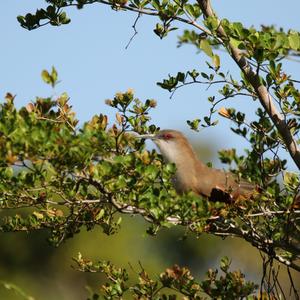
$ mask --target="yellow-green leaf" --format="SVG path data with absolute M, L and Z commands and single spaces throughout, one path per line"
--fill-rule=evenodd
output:
M 48 71 L 47 70 L 43 70 L 41 74 L 41 76 L 44 82 L 48 84 L 49 84 L 53 81 L 51 81 L 51 77 Z
M 300 41 L 299 34 L 295 32 L 292 32 L 289 36 L 288 38 L 291 49 L 296 50 L 298 50 L 300 46 Z
M 216 69 L 219 69 L 220 65 L 220 57 L 216 54 L 214 54 L 212 59 L 213 61 L 213 63 Z
M 210 44 L 208 40 L 204 39 L 203 38 L 200 42 L 200 47 L 205 53 L 206 54 L 210 57 L 214 56 L 213 55 L 213 52 Z
M 55 83 L 57 81 L 58 75 L 58 74 L 55 68 L 53 66 L 52 68 L 51 75 L 53 83 Z
M 32 214 L 39 220 L 44 218 L 44 215 L 41 213 L 36 211 L 35 210 Z
M 241 47 L 240 46 L 243 42 L 233 38 L 230 38 L 230 42 L 233 47 L 237 48 Z

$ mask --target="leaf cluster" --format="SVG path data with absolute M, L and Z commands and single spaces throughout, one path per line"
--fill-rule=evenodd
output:
M 237 165 L 237 174 L 259 184 L 265 190 L 260 190 L 254 200 L 239 206 L 229 206 L 222 203 L 214 203 L 193 194 L 177 195 L 172 186 L 172 177 L 176 170 L 175 165 L 163 163 L 160 155 L 153 151 L 145 150 L 143 141 L 136 136 L 142 133 L 154 132 L 158 129 L 153 125 L 149 125 L 149 111 L 156 105 L 154 100 L 141 101 L 135 97 L 131 89 L 124 93 L 117 93 L 113 99 L 107 99 L 106 103 L 117 110 L 115 122 L 109 127 L 108 117 L 99 113 L 80 128 L 76 128 L 78 121 L 65 93 L 55 98 L 38 98 L 33 102 L 18 110 L 14 107 L 14 98 L 10 93 L 6 97 L 6 102 L 0 106 L 0 133 L 1 155 L 0 166 L 1 178 L 0 183 L 2 218 L 0 230 L 5 232 L 50 229 L 50 241 L 56 245 L 78 233 L 84 227 L 90 230 L 97 226 L 101 226 L 104 233 L 112 234 L 117 231 L 122 221 L 120 213 L 140 214 L 151 224 L 147 232 L 154 235 L 161 226 L 183 225 L 196 234 L 209 232 L 221 235 L 234 234 L 245 239 L 276 258 L 280 250 L 284 249 L 286 253 L 282 257 L 293 260 L 297 258 L 297 250 L 295 244 L 298 239 L 297 218 L 294 214 L 294 197 L 299 184 L 299 179 L 288 172 L 285 181 L 287 188 L 281 189 L 276 181 L 269 181 L 284 168 L 284 161 L 264 157 L 264 152 L 278 146 L 278 142 L 270 145 L 265 139 L 265 132 L 255 131 L 247 133 L 254 148 L 246 157 L 238 156 L 234 150 L 220 152 L 223 162 Z M 228 109 L 228 117 L 235 119 L 238 125 L 244 124 L 244 115 Z M 266 115 L 260 110 L 258 124 L 262 124 Z M 46 80 L 50 85 L 54 80 Z M 266 234 L 271 242 L 265 240 Z M 261 165 L 260 169 L 256 168 L 257 164 Z M 267 128 L 267 122 L 262 129 Z
M 177 196 L 171 184 L 171 178 L 175 171 L 174 164 L 164 165 L 160 156 L 154 151 L 145 150 L 143 141 L 135 136 L 141 133 L 156 131 L 156 126 L 148 125 L 149 117 L 149 110 L 155 106 L 155 100 L 148 100 L 144 103 L 134 97 L 132 90 L 122 93 L 117 93 L 115 97 L 105 102 L 117 110 L 115 123 L 110 127 L 108 117 L 102 114 L 96 115 L 79 129 L 76 128 L 78 121 L 65 93 L 55 98 L 39 98 L 18 110 L 14 105 L 14 97 L 8 93 L 5 103 L 0 106 L 0 140 L 1 150 L 0 171 L 1 175 L 0 186 L 2 216 L 1 231 L 28 231 L 49 228 L 51 233 L 50 240 L 57 244 L 79 232 L 83 225 L 89 230 L 99 224 L 105 233 L 110 234 L 116 231 L 121 221 L 120 212 L 143 215 L 154 227 L 148 231 L 155 232 L 159 226 L 167 224 L 170 216 L 181 218 L 183 223 L 190 219 L 208 218 L 214 210 L 193 195 L 186 195 L 183 199 Z M 17 213 L 13 213 L 17 208 Z
M 196 234 L 208 232 L 223 236 L 233 235 L 244 239 L 268 255 L 270 264 L 275 259 L 299 271 L 299 176 L 286 170 L 286 161 L 281 156 L 287 149 L 298 166 L 300 162 L 298 151 L 300 122 L 299 117 L 300 100 L 299 81 L 283 71 L 283 60 L 299 56 L 300 46 L 300 34 L 293 30 L 286 31 L 270 26 L 262 26 L 259 30 L 253 27 L 247 28 L 240 22 L 231 22 L 226 19 L 219 20 L 215 14 L 208 11 L 209 1 L 198 2 L 158 0 L 46 0 L 49 6 L 32 14 L 17 17 L 21 26 L 30 30 L 47 24 L 56 25 L 66 24 L 70 21 L 63 10 L 71 5 L 81 9 L 86 5 L 97 3 L 108 5 L 115 10 L 127 10 L 142 14 L 154 16 L 159 18 L 153 32 L 161 38 L 176 29 L 174 22 L 190 26 L 179 39 L 179 45 L 192 44 L 209 58 L 208 71 L 198 70 L 182 71 L 159 82 L 160 86 L 173 94 L 177 89 L 192 84 L 219 85 L 218 95 L 207 97 L 211 107 L 208 115 L 186 122 L 193 130 L 217 125 L 216 113 L 232 122 L 231 130 L 250 144 L 244 155 L 238 155 L 234 149 L 226 149 L 220 152 L 221 161 L 229 165 L 238 178 L 244 178 L 257 186 L 257 194 L 248 202 L 229 207 L 221 203 L 213 203 L 191 194 L 177 196 L 171 185 L 171 178 L 176 170 L 174 166 L 164 164 L 157 152 L 145 150 L 143 142 L 128 132 L 144 133 L 157 131 L 157 127 L 149 124 L 149 112 L 156 104 L 151 98 L 144 103 L 135 98 L 131 90 L 118 94 L 106 103 L 117 110 L 115 123 L 110 126 L 106 115 L 100 114 L 95 116 L 80 129 L 76 129 L 77 121 L 69 103 L 67 95 L 61 95 L 58 99 L 40 98 L 18 111 L 13 105 L 13 95 L 9 95 L 0 110 L 1 125 L 0 130 L 1 158 L 0 162 L 2 203 L 4 209 L 21 207 L 28 209 L 12 217 L 6 215 L 1 230 L 6 231 L 51 228 L 52 239 L 56 244 L 78 232 L 83 225 L 90 229 L 99 224 L 107 234 L 115 232 L 120 224 L 119 213 L 141 214 L 151 225 L 149 233 L 155 233 L 160 226 L 183 225 Z M 212 271 L 209 276 L 206 292 L 214 297 L 218 295 L 229 296 L 222 289 L 223 284 L 227 287 L 242 281 L 239 272 L 228 276 L 224 267 L 225 276 L 216 284 L 216 273 Z M 261 107 L 256 108 L 255 115 L 248 120 L 248 111 L 240 111 L 226 102 L 235 97 L 246 97 L 253 101 L 259 100 Z M 241 76 L 237 81 L 230 73 L 222 70 L 218 50 L 223 50 L 233 58 L 241 70 Z M 58 77 L 53 69 L 51 73 L 43 72 L 44 81 L 54 86 Z M 122 294 L 124 290 L 108 287 L 107 291 Z M 269 282 L 270 291 L 276 286 L 276 275 L 274 286 Z M 151 291 L 153 281 L 146 281 Z M 181 271 L 189 280 L 191 274 Z
M 258 286 L 252 282 L 246 281 L 244 275 L 239 271 L 229 271 L 230 263 L 227 257 L 222 258 L 220 266 L 223 275 L 218 275 L 218 270 L 209 269 L 206 275 L 207 278 L 202 281 L 197 281 L 192 275 L 189 269 L 176 265 L 167 269 L 154 279 L 148 274 L 144 268 L 140 264 L 140 271 L 136 272 L 138 276 L 138 283 L 133 283 L 129 281 L 130 276 L 126 269 L 122 268 L 118 268 L 109 262 L 101 261 L 96 263 L 84 258 L 79 252 L 78 257 L 74 258 L 78 270 L 85 272 L 89 272 L 104 273 L 108 281 L 101 288 L 100 292 L 93 293 L 89 299 L 99 299 L 101 294 L 106 299 L 120 299 L 127 295 L 135 299 L 175 300 L 182 296 L 186 299 L 194 299 L 196 300 L 207 299 L 207 295 L 213 299 L 237 299 L 242 298 L 253 299 L 259 299 L 253 294 Z

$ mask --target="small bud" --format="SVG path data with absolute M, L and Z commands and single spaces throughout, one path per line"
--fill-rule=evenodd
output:
M 62 107 L 62 111 L 65 113 L 66 113 L 70 110 L 70 106 L 67 104 L 66 104 Z
M 124 119 L 125 118 L 118 113 L 116 113 L 116 119 L 119 125 L 121 125 L 123 123 Z
M 12 100 L 16 97 L 14 96 L 10 93 L 8 92 L 5 97 L 6 100 L 9 101 L 14 101 Z
M 112 106 L 113 102 L 111 99 L 106 99 L 105 102 L 106 105 Z
M 30 113 L 33 112 L 35 107 L 34 104 L 30 103 L 29 102 L 26 106 L 27 113 L 28 112 Z
M 11 93 L 7 93 L 5 97 L 5 99 L 8 105 L 12 106 L 13 105 L 15 96 L 14 97 Z
M 63 217 L 64 215 L 63 211 L 59 209 L 56 209 L 55 214 L 57 217 Z
M 42 213 L 35 211 L 32 213 L 36 218 L 38 220 L 40 220 L 44 218 L 44 215 Z
M 231 116 L 229 112 L 225 107 L 221 107 L 218 112 L 219 114 L 220 115 L 226 118 L 230 119 L 231 117 Z
M 145 150 L 145 151 L 142 152 L 140 156 L 141 159 L 144 164 L 148 164 L 150 163 L 150 159 L 149 152 Z
M 128 94 L 133 95 L 134 94 L 134 90 L 131 88 L 130 87 L 127 91 Z
M 118 135 L 118 129 L 116 125 L 114 123 L 112 127 L 112 131 L 115 137 L 116 136 Z
M 149 103 L 149 105 L 151 108 L 155 108 L 157 106 L 157 102 L 153 99 L 151 99 Z
M 100 114 L 99 118 L 99 122 L 102 129 L 105 129 L 107 127 L 108 121 L 108 117 L 106 115 Z
M 64 94 L 61 94 L 57 100 L 57 102 L 60 106 L 64 106 L 68 101 L 69 99 L 69 95 L 68 97 L 67 93 L 62 93 Z
M 11 150 L 8 150 L 7 154 L 5 158 L 8 163 L 12 165 L 18 160 L 18 158 L 15 154 L 14 156 Z
M 119 92 L 115 94 L 115 98 L 119 101 L 122 102 L 124 97 L 123 93 Z

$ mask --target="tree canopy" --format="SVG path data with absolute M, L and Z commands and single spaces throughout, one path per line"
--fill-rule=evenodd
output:
M 191 44 L 207 55 L 207 70 L 179 71 L 156 84 L 172 93 L 182 87 L 194 84 L 201 87 L 219 86 L 219 93 L 208 98 L 211 108 L 203 118 L 186 121 L 192 130 L 218 125 L 218 118 L 232 120 L 230 129 L 249 144 L 242 156 L 234 149 L 219 150 L 220 159 L 234 174 L 258 185 L 259 191 L 252 199 L 236 205 L 210 201 L 191 193 L 177 195 L 170 181 L 176 170 L 176 165 L 164 163 L 161 156 L 154 150 L 147 150 L 143 140 L 137 139 L 134 135 L 157 132 L 157 126 L 151 123 L 151 110 L 155 109 L 156 101 L 152 99 L 139 100 L 131 89 L 106 100 L 106 104 L 115 109 L 115 119 L 113 125 L 102 111 L 79 127 L 67 93 L 47 98 L 39 97 L 18 110 L 14 103 L 15 96 L 9 92 L 0 108 L 0 194 L 1 216 L 0 231 L 5 232 L 48 230 L 50 242 L 57 246 L 80 232 L 81 228 L 90 230 L 99 225 L 106 235 L 116 234 L 122 223 L 122 214 L 141 215 L 149 224 L 147 232 L 154 235 L 162 228 L 181 226 L 197 236 L 207 233 L 223 237 L 233 236 L 243 239 L 261 252 L 263 274 L 260 285 L 247 281 L 241 271 L 230 271 L 230 259 L 224 257 L 220 263 L 221 275 L 210 269 L 205 280 L 196 281 L 187 268 L 175 266 L 169 268 L 154 280 L 141 265 L 137 283 L 130 284 L 126 270 L 104 261 L 94 263 L 79 254 L 75 261 L 80 271 L 104 273 L 109 280 L 102 290 L 105 299 L 119 299 L 128 294 L 137 299 L 174 299 L 180 294 L 189 299 L 242 299 L 278 299 L 284 298 L 299 299 L 299 286 L 293 278 L 300 272 L 299 250 L 300 240 L 300 216 L 299 174 L 287 171 L 287 161 L 281 153 L 288 153 L 291 160 L 300 168 L 299 130 L 300 126 L 299 112 L 300 104 L 299 80 L 286 73 L 284 67 L 285 60 L 298 58 L 300 49 L 300 36 L 298 32 L 264 25 L 259 29 L 253 27 L 247 28 L 240 23 L 218 18 L 209 0 L 188 1 L 166 0 L 101 1 L 97 0 L 48 0 L 45 7 L 17 18 L 23 28 L 31 30 L 47 25 L 60 26 L 71 22 L 66 13 L 68 6 L 83 10 L 86 5 L 107 5 L 117 11 L 132 11 L 136 13 L 135 28 L 141 15 L 154 16 L 158 21 L 153 31 L 161 40 L 177 29 L 174 24 L 184 30 L 179 39 L 179 45 Z M 249 119 L 246 111 L 239 111 L 230 100 L 237 97 L 245 97 L 251 106 L 256 101 L 259 105 L 254 118 Z M 230 71 L 224 70 L 219 54 L 223 50 L 240 69 L 240 77 L 236 78 Z M 54 88 L 58 81 L 57 70 L 42 70 L 43 81 Z M 290 291 L 283 291 L 279 279 L 278 264 L 285 267 L 290 283 Z M 99 297 L 97 290 L 92 299 Z

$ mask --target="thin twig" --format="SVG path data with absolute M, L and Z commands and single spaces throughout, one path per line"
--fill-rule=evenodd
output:
M 291 287 L 293 290 L 295 298 L 295 300 L 299 300 L 300 296 L 299 298 L 299 294 L 294 284 L 294 282 L 291 274 L 290 269 L 291 268 L 287 267 L 287 272 L 290 280 L 291 286 Z
M 143 15 L 140 13 L 139 12 L 135 20 L 133 26 L 132 24 L 133 31 L 134 29 L 134 32 L 130 39 L 125 48 L 127 50 L 132 41 L 138 33 L 137 29 L 136 28 L 137 23 L 140 18 Z

